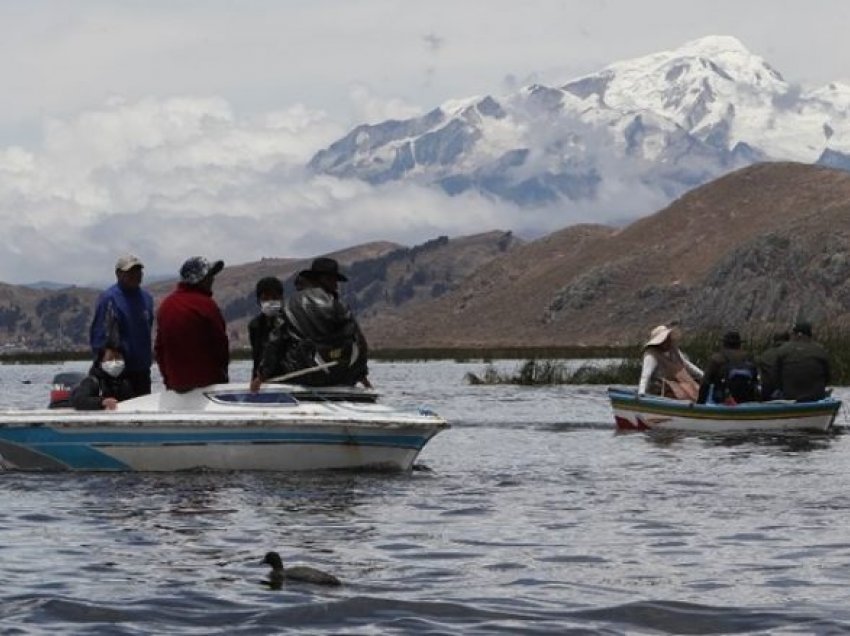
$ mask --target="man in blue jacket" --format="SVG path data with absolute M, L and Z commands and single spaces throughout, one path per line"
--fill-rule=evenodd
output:
M 95 357 L 107 346 L 120 349 L 124 352 L 125 366 L 125 375 L 132 387 L 134 397 L 151 393 L 152 337 L 152 328 L 154 316 L 152 295 L 141 288 L 143 264 L 137 256 L 127 255 L 118 259 L 115 267 L 116 283 L 103 292 L 99 298 L 90 330 L 90 344 Z

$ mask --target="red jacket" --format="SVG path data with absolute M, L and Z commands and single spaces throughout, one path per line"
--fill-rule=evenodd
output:
M 228 382 L 229 345 L 224 318 L 211 293 L 190 285 L 179 283 L 176 289 L 161 302 L 156 315 L 157 329 L 154 349 L 157 362 L 166 387 L 171 390 L 184 391 L 213 384 Z

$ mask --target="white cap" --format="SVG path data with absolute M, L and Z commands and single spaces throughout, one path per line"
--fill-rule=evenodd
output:
M 125 272 L 137 266 L 140 267 L 144 267 L 142 262 L 136 255 L 128 254 L 120 257 L 117 261 L 115 267 L 116 271 L 121 271 Z

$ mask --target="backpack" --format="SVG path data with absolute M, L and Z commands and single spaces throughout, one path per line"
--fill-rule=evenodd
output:
M 732 361 L 727 359 L 723 372 L 721 387 L 722 401 L 731 397 L 736 403 L 748 402 L 757 400 L 758 392 L 757 369 L 753 361 L 749 360 Z

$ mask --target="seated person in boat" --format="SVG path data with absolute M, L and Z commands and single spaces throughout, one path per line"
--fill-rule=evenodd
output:
M 252 353 L 253 364 L 251 377 L 255 377 L 265 346 L 268 342 L 273 331 L 283 323 L 282 305 L 284 294 L 283 284 L 278 277 L 264 277 L 257 282 L 255 290 L 257 302 L 260 308 L 260 313 L 250 321 L 248 325 L 249 337 Z
M 366 341 L 349 307 L 339 298 L 338 283 L 348 279 L 339 272 L 338 262 L 329 258 L 318 258 L 313 261 L 311 268 L 298 274 L 300 288 L 284 302 L 284 324 L 273 332 L 251 385 L 255 391 L 267 379 L 302 371 L 291 381 L 310 386 L 354 385 L 360 382 L 369 388 L 367 361 L 367 346 Z
M 791 340 L 778 347 L 774 369 L 775 376 L 783 399 L 794 400 L 801 402 L 815 401 L 826 398 L 827 393 L 826 389 L 831 379 L 831 367 L 830 356 L 824 347 L 812 339 L 812 328 L 809 322 L 798 322 L 792 329 Z
M 742 340 L 738 331 L 730 331 L 723 335 L 721 349 L 710 356 L 700 387 L 698 403 L 712 402 L 720 404 L 734 404 L 757 401 L 759 396 L 757 368 L 753 357 L 749 352 L 742 349 Z
M 649 339 L 645 345 L 640 380 L 638 390 L 638 395 L 652 394 L 696 401 L 699 391 L 698 379 L 702 378 L 703 372 L 680 351 L 676 343 L 676 336 L 672 328 L 662 325 L 652 329 Z
M 781 346 L 790 340 L 790 334 L 787 330 L 774 333 L 771 339 L 771 344 L 756 360 L 759 376 L 761 392 L 761 399 L 764 401 L 781 398 L 781 393 L 778 382 L 775 376 L 775 369 L 777 358 L 777 354 Z
M 124 357 L 120 348 L 108 346 L 101 349 L 86 378 L 73 390 L 70 400 L 73 407 L 78 410 L 114 410 L 118 402 L 134 397 L 132 385 L 126 377 Z

